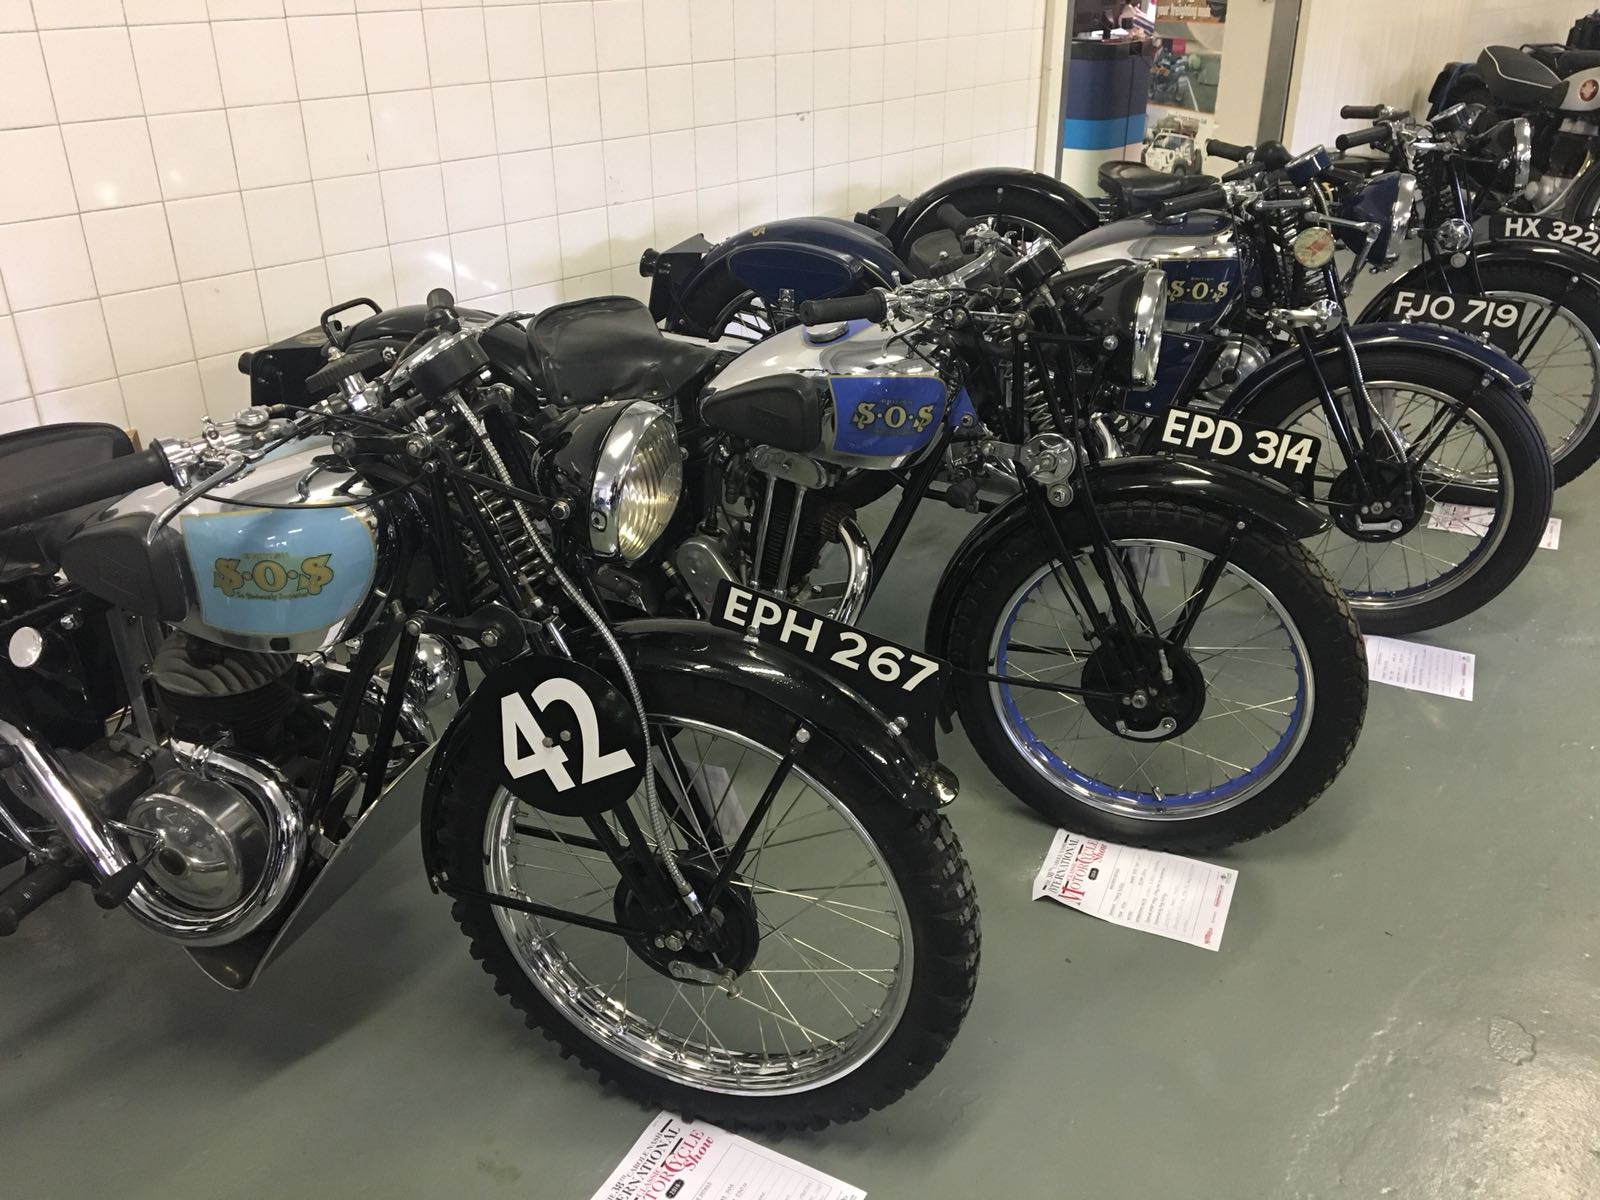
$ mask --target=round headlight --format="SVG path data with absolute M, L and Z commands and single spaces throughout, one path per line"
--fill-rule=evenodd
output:
M 1145 274 L 1134 308 L 1130 331 L 1131 339 L 1130 383 L 1134 388 L 1149 388 L 1155 380 L 1168 301 L 1168 279 L 1164 270 L 1152 269 Z
M 650 402 L 638 401 L 625 405 L 600 444 L 591 484 L 589 522 L 591 547 L 597 554 L 633 560 L 644 554 L 664 532 L 676 508 L 682 485 L 682 456 L 673 419 L 664 409 Z

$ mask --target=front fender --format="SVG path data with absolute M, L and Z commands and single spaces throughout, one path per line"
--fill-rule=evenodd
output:
M 1028 195 L 1059 205 L 1086 231 L 1101 225 L 1100 215 L 1094 205 L 1076 190 L 1049 175 L 1021 168 L 984 168 L 962 173 L 942 181 L 910 201 L 902 210 L 888 231 L 889 240 L 902 257 L 907 252 L 909 235 L 923 215 L 960 194 L 978 191 L 993 191 L 1000 199 L 1002 213 L 1005 193 Z
M 1468 362 L 1489 375 L 1510 386 L 1526 399 L 1532 394 L 1533 378 L 1523 366 L 1492 347 L 1487 346 L 1458 331 L 1438 326 L 1386 322 L 1350 325 L 1349 332 L 1358 351 L 1391 348 L 1420 348 Z M 1306 366 L 1305 360 L 1299 348 L 1292 348 L 1277 355 L 1243 379 L 1230 395 L 1222 408 L 1223 414 L 1231 416 L 1241 412 L 1260 394 Z M 1315 356 L 1319 363 L 1337 362 L 1343 357 L 1343 347 L 1334 335 L 1325 335 L 1317 345 Z
M 1600 288 L 1600 263 L 1591 256 L 1563 245 L 1541 241 L 1507 239 L 1488 242 L 1474 248 L 1473 254 L 1479 267 L 1523 265 L 1531 262 L 1563 271 L 1584 281 L 1587 286 Z M 1367 305 L 1356 320 L 1356 324 L 1385 323 L 1391 310 L 1394 294 L 1401 290 L 1438 290 L 1440 275 L 1438 265 L 1423 263 L 1410 269 L 1384 287 Z M 1443 277 L 1454 287 L 1469 291 L 1473 289 L 1470 267 L 1447 269 Z
M 1326 531 L 1330 522 L 1322 511 L 1278 483 L 1224 465 L 1191 460 L 1142 455 L 1109 460 L 1097 465 L 1091 484 L 1095 502 L 1143 500 L 1169 502 L 1225 513 L 1255 525 L 1265 525 L 1298 540 Z M 985 557 L 1034 518 L 1024 495 L 1008 499 L 971 530 L 945 566 L 931 604 L 924 644 L 926 652 L 941 658 L 949 656 L 950 630 L 958 597 Z M 1086 545 L 1090 531 L 1081 505 L 1057 513 L 1068 546 Z
M 698 336 L 717 336 L 712 327 L 730 301 L 748 289 L 770 304 L 778 303 L 782 291 L 792 292 L 793 302 L 828 298 L 906 280 L 911 276 L 884 236 L 850 220 L 820 217 L 783 220 L 741 231 L 710 248 L 691 272 L 675 266 L 671 287 L 670 311 L 665 312 L 666 329 Z M 653 315 L 661 318 L 660 303 L 652 303 Z
M 754 695 L 780 706 L 825 733 L 846 754 L 887 786 L 892 795 L 907 808 L 929 811 L 949 802 L 954 793 L 954 775 L 918 750 L 906 736 L 889 732 L 889 719 L 850 688 L 813 668 L 795 655 L 701 621 L 650 618 L 619 623 L 613 631 L 640 684 L 647 706 L 670 691 L 674 679 L 692 676 L 713 681 L 727 689 L 730 712 L 737 712 L 739 694 Z M 498 720 L 498 710 L 484 710 L 476 701 L 491 690 L 480 687 L 456 713 L 435 750 L 423 790 L 421 822 L 424 863 L 430 880 L 442 871 L 443 856 L 438 843 L 438 807 L 456 768 L 459 749 L 478 720 Z M 609 659 L 591 664 L 609 676 L 617 672 Z

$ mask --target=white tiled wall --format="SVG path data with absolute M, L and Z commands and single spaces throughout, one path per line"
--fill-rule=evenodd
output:
M 1345 104 L 1388 103 L 1426 114 L 1426 98 L 1439 71 L 1450 61 L 1475 61 L 1485 45 L 1564 41 L 1574 19 L 1595 6 L 1590 0 L 1436 0 L 1303 0 L 1286 143 L 1299 151 L 1326 142 L 1358 124 L 1338 119 L 1338 109 Z
M 203 411 L 228 416 L 247 400 L 238 352 L 310 326 L 331 299 L 366 294 L 384 303 L 419 301 L 435 285 L 489 307 L 531 307 L 605 291 L 645 294 L 635 267 L 640 251 L 702 231 L 713 239 L 774 216 L 851 212 L 897 190 L 909 195 L 970 165 L 1032 165 L 1045 0 L 988 0 L 978 22 L 961 0 L 559 0 L 0 0 L 0 430 L 59 420 L 108 419 L 151 435 L 192 432 Z

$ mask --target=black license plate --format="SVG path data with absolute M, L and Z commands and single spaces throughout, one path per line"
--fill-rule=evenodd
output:
M 1313 436 L 1255 425 L 1212 413 L 1173 407 L 1158 419 L 1158 442 L 1163 449 L 1180 455 L 1199 457 L 1273 478 L 1309 495 L 1322 442 Z
M 1514 300 L 1477 296 L 1402 290 L 1395 294 L 1391 310 L 1393 319 L 1405 322 L 1417 322 L 1448 327 L 1487 341 L 1509 356 L 1516 357 L 1527 311 L 1525 304 Z
M 1600 228 L 1555 218 L 1499 214 L 1490 219 L 1490 235 L 1492 240 L 1524 240 L 1541 241 L 1562 245 L 1594 257 L 1600 257 Z
M 904 717 L 910 730 L 930 732 L 951 673 L 949 664 L 825 616 L 724 580 L 719 586 L 710 618 L 714 624 L 742 632 L 752 632 L 759 640 L 795 653 L 822 671 L 850 687 L 889 718 Z

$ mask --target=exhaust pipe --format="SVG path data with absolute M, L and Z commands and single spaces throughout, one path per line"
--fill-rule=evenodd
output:
M 69 838 L 99 879 L 109 878 L 131 862 L 125 850 L 116 843 L 100 817 L 77 796 L 53 752 L 25 735 L 14 725 L 0 718 L 0 743 L 10 748 L 16 757 L 13 767 L 27 783 L 23 798 L 35 801 Z
M 279 911 L 292 893 L 306 859 L 307 834 L 301 814 L 292 801 L 288 783 L 270 763 L 173 738 L 168 745 L 181 768 L 231 785 L 259 808 L 269 830 L 269 845 L 260 883 L 235 904 L 213 913 L 182 906 L 144 878 L 134 885 L 123 903 L 138 921 L 157 932 L 191 946 L 219 945 L 239 940 Z M 84 858 L 99 884 L 135 866 L 138 861 L 114 835 L 109 823 L 75 788 L 51 749 L 35 741 L 10 722 L 0 719 L 0 744 L 16 752 L 12 768 L 26 785 L 22 793 L 28 802 L 37 802 Z

